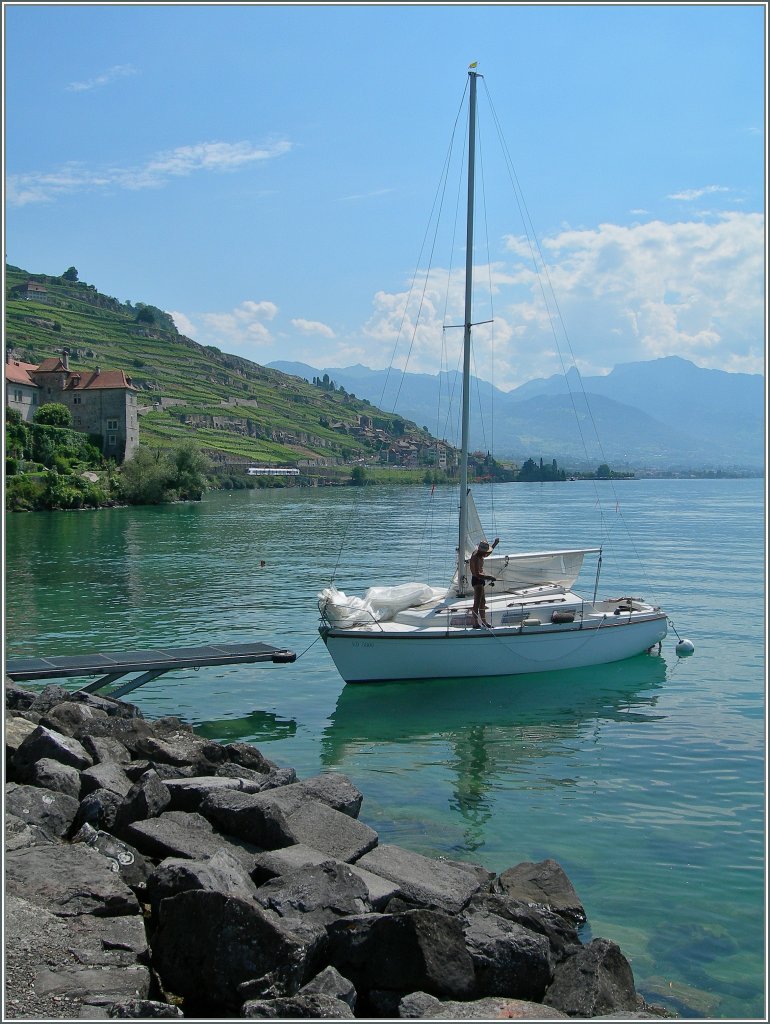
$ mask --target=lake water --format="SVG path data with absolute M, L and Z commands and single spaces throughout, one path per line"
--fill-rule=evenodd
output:
M 295 767 L 302 777 L 333 770 L 346 773 L 365 795 L 361 817 L 387 841 L 430 855 L 476 860 L 495 872 L 525 860 L 557 859 L 574 883 L 590 920 L 585 935 L 613 938 L 631 960 L 639 992 L 689 1017 L 764 1019 L 764 486 L 757 480 L 641 480 L 604 484 L 499 485 L 475 490 L 479 512 L 504 551 L 606 545 L 599 596 L 640 595 L 661 604 L 697 651 L 690 659 L 677 660 L 671 631 L 660 654 L 581 671 L 493 679 L 345 687 L 317 635 L 316 595 L 335 575 L 338 588 L 357 594 L 373 583 L 445 582 L 455 543 L 456 491 L 423 487 L 217 492 L 197 504 L 66 513 L 17 514 L 6 518 L 6 628 L 8 657 L 263 640 L 299 653 L 293 666 L 235 666 L 170 674 L 128 695 L 149 717 L 178 714 L 212 739 L 254 742 L 275 762 Z M 577 588 L 593 592 L 593 568 Z

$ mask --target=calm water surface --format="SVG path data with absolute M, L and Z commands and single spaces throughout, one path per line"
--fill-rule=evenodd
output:
M 474 492 L 483 519 L 506 551 L 605 544 L 600 596 L 640 595 L 664 605 L 680 634 L 694 640 L 697 654 L 680 662 L 671 631 L 661 654 L 594 669 L 486 680 L 345 687 L 317 636 L 316 594 L 335 576 L 338 588 L 356 594 L 372 584 L 418 579 L 444 584 L 454 545 L 455 492 L 420 487 L 215 493 L 199 504 L 90 512 L 18 514 L 7 518 L 6 632 L 8 657 L 261 639 L 301 654 L 294 666 L 241 666 L 169 674 L 128 696 L 149 716 L 179 714 L 211 738 L 257 743 L 271 759 L 304 775 L 342 771 L 366 794 L 361 816 L 382 838 L 427 854 L 477 860 L 496 872 L 524 860 L 556 859 L 564 866 L 586 907 L 591 935 L 615 939 L 631 960 L 639 991 L 688 1017 L 764 1018 L 764 618 L 763 485 L 761 481 L 632 481 L 615 484 L 500 485 Z M 593 567 L 580 580 L 583 593 L 593 591 Z

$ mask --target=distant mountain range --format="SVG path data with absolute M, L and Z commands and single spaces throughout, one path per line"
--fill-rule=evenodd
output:
M 619 365 L 605 376 L 579 377 L 577 371 L 534 380 L 506 393 L 477 378 L 472 381 L 472 448 L 492 451 L 497 458 L 522 460 L 530 457 L 589 466 L 606 461 L 614 468 L 684 469 L 758 469 L 764 466 L 764 413 L 765 383 L 763 375 L 703 369 L 677 356 Z M 456 444 L 455 428 L 437 420 L 437 410 L 455 409 L 448 421 L 457 424 L 460 387 L 457 373 L 433 375 L 370 369 L 360 364 L 345 368 L 315 368 L 301 362 L 275 361 L 269 367 L 311 381 L 326 374 L 335 384 L 383 409 L 391 409 Z

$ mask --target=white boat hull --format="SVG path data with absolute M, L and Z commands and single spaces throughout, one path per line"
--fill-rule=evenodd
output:
M 622 660 L 644 652 L 662 641 L 667 631 L 667 617 L 662 612 L 649 615 L 617 618 L 610 615 L 596 624 L 580 623 L 531 631 L 520 628 L 452 630 L 431 629 L 407 631 L 401 629 L 361 630 L 323 630 L 322 634 L 328 650 L 342 678 L 348 683 L 447 678 L 504 676 L 578 668 Z

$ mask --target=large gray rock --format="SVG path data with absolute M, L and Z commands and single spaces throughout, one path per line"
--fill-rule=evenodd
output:
M 572 922 L 580 924 L 586 921 L 585 910 L 565 872 L 555 860 L 549 859 L 537 863 L 525 862 L 510 868 L 501 873 L 493 884 L 494 891 L 521 901 L 543 905 Z
M 192 860 L 180 858 L 167 858 L 154 870 L 147 880 L 146 891 L 148 900 L 156 913 L 161 900 L 174 896 L 181 892 L 196 889 L 212 891 L 248 899 L 255 897 L 256 889 L 240 860 L 225 850 L 219 850 L 207 860 Z
M 457 1021 L 462 1020 L 492 1021 L 499 1020 L 546 1020 L 570 1019 L 568 1015 L 552 1008 L 538 1003 L 516 999 L 500 997 L 489 997 L 478 1000 L 466 1002 L 446 1001 L 424 1014 L 424 1019 Z
M 332 966 L 327 966 L 309 982 L 300 989 L 300 994 L 323 994 L 342 1000 L 347 1003 L 351 1010 L 355 1010 L 357 995 L 353 984 L 345 978 Z
M 153 869 L 153 865 L 133 847 L 108 833 L 85 823 L 81 827 L 73 837 L 72 843 L 83 843 L 106 859 L 111 870 L 118 873 L 123 881 L 136 892 L 144 887 Z
M 33 763 L 28 770 L 28 776 L 30 784 L 64 794 L 79 801 L 81 786 L 81 773 L 75 768 L 50 758 L 44 757 Z
M 277 789 L 252 795 L 228 790 L 210 793 L 201 805 L 200 812 L 222 831 L 240 837 L 265 849 L 275 849 L 299 843 L 303 843 L 342 861 L 355 860 L 378 843 L 376 832 L 364 824 L 314 799 L 310 799 L 307 792 L 290 785 Z
M 528 903 L 495 893 L 479 893 L 472 898 L 462 915 L 464 922 L 470 914 L 478 910 L 483 910 L 546 937 L 549 943 L 555 962 L 574 952 L 581 945 L 577 930 L 568 920 L 553 912 L 543 905 Z
M 80 844 L 75 845 L 41 846 L 10 852 L 5 859 L 6 885 L 7 892 L 34 903 L 61 917 L 68 917 L 83 914 L 96 914 L 102 916 L 138 915 L 140 907 L 135 895 L 100 854 Z
M 8 811 L 5 815 L 5 853 L 15 850 L 18 850 L 40 845 L 52 845 L 58 842 L 56 838 L 39 826 L 29 822 Z
M 117 1001 L 135 998 L 147 998 L 150 992 L 151 976 L 147 967 L 137 965 L 129 967 L 63 968 L 56 970 L 40 969 L 36 976 L 35 985 L 38 995 L 72 999 L 76 998 L 82 1002 L 94 1005 L 109 1005 Z
M 106 1007 L 105 1019 L 146 1019 L 169 1018 L 183 1018 L 184 1015 L 180 1008 L 173 1005 L 155 1000 L 133 998 L 126 1001 L 116 1002 Z
M 68 833 L 72 826 L 79 807 L 77 800 L 62 793 L 34 786 L 11 783 L 6 785 L 5 798 L 6 810 L 31 825 L 37 826 L 52 836 L 62 838 Z
M 498 995 L 540 1002 L 553 975 L 553 963 L 548 938 L 480 908 L 464 915 L 464 932 L 466 945 L 472 959 L 476 976 L 475 995 L 480 996 Z
M 167 787 L 154 770 L 149 770 L 143 774 L 139 780 L 133 784 L 124 798 L 118 813 L 116 825 L 119 830 L 124 828 L 132 822 L 156 817 L 169 807 L 171 797 Z
M 96 789 L 81 800 L 73 822 L 73 830 L 77 831 L 86 823 L 97 829 L 101 829 L 110 832 L 116 829 L 119 815 L 125 799 L 119 794 L 109 789 Z
M 153 819 L 133 822 L 123 830 L 122 837 L 147 856 L 158 858 L 178 857 L 196 860 L 212 857 L 220 850 L 226 850 L 242 863 L 249 873 L 253 868 L 255 856 L 260 852 L 259 848 L 232 836 L 225 836 L 215 832 L 211 823 L 198 814 L 173 811 L 168 811 Z
M 91 766 L 92 759 L 80 742 L 74 738 L 39 725 L 19 746 L 13 759 L 13 766 L 18 779 L 29 779 L 33 764 L 42 758 L 48 758 L 81 770 Z
M 435 907 L 453 913 L 460 911 L 481 888 L 481 883 L 474 871 L 421 855 L 394 845 L 384 844 L 357 860 L 357 866 L 389 880 L 397 885 L 404 896 L 415 903 L 428 907 Z
M 27 719 L 15 714 L 7 714 L 5 721 L 5 736 L 6 756 L 10 761 L 24 740 L 37 728 L 36 724 L 31 722 Z
M 236 776 L 199 776 L 169 780 L 165 783 L 171 796 L 169 809 L 190 812 L 198 812 L 205 798 L 211 793 L 224 790 L 252 793 L 261 792 L 265 776 L 254 773 L 260 781 L 257 782 Z
M 243 1005 L 240 1016 L 244 1018 L 271 1019 L 354 1019 L 354 1013 L 346 1002 L 332 995 L 320 993 L 308 993 L 302 991 L 293 996 L 266 1000 L 250 1000 Z
M 131 967 L 146 959 L 149 951 L 145 925 L 141 915 L 106 917 L 90 914 L 83 914 L 67 918 L 69 950 L 77 962 L 84 967 Z
M 232 763 L 264 774 L 268 773 L 276 766 L 267 759 L 255 746 L 241 742 L 234 742 L 224 746 L 227 760 Z
M 232 1013 L 239 1009 L 241 1001 L 237 993 L 240 984 L 279 968 L 293 975 L 297 986 L 303 978 L 308 950 L 274 915 L 270 915 L 254 902 L 210 891 L 192 890 L 162 901 L 159 912 L 159 924 L 152 941 L 152 966 L 158 972 L 164 991 L 192 1001 L 204 994 L 211 1002 Z
M 103 709 L 92 706 L 87 703 L 67 700 L 58 704 L 41 716 L 40 724 L 50 729 L 71 737 L 78 737 L 91 726 L 95 719 L 105 719 L 108 715 Z
M 415 910 L 396 914 L 374 914 L 342 918 L 327 927 L 329 938 L 328 960 L 343 976 L 350 979 L 359 994 L 373 990 L 386 990 L 403 994 L 420 989 L 434 995 L 460 998 L 472 995 L 474 983 L 473 965 L 465 944 L 459 920 L 440 910 Z
M 118 794 L 122 797 L 127 797 L 131 789 L 132 783 L 119 763 L 115 761 L 101 761 L 80 773 L 81 793 L 83 797 L 98 789 L 105 789 Z
M 640 1000 L 636 992 L 631 967 L 617 945 L 609 940 L 598 938 L 580 949 L 556 967 L 553 980 L 546 993 L 543 1002 L 574 1017 L 593 1017 L 618 1011 L 634 1011 L 640 1009 Z
M 300 868 L 328 863 L 344 863 L 301 843 L 271 851 L 267 851 L 256 855 L 252 878 L 259 886 L 272 878 L 290 873 Z M 401 891 L 396 883 L 359 867 L 358 863 L 349 864 L 351 870 L 366 886 L 371 907 L 376 910 L 384 909 L 388 902 Z
M 271 880 L 256 890 L 255 898 L 260 905 L 278 914 L 291 927 L 299 926 L 310 917 L 314 923 L 327 924 L 343 916 L 365 914 L 371 910 L 367 887 L 352 871 L 348 865 L 340 862 L 328 862 L 317 866 L 309 866 Z
M 92 758 L 95 764 L 112 761 L 121 764 L 126 764 L 131 761 L 131 755 L 123 743 L 118 739 L 107 736 L 97 736 L 87 733 L 81 737 L 81 743 Z
M 218 764 L 223 763 L 227 758 L 225 747 L 217 742 L 196 736 L 191 726 L 176 718 L 170 717 L 156 720 L 151 731 L 137 738 L 131 749 L 135 757 L 145 758 L 151 761 L 179 767 L 192 766 L 197 774 L 203 775 L 212 773 Z
M 357 818 L 363 799 L 363 794 L 355 787 L 346 775 L 335 773 L 326 773 L 321 775 L 309 778 L 295 784 L 303 792 L 312 798 L 321 802 L 353 818 Z M 286 799 L 292 787 L 286 787 L 281 794 L 282 798 Z

